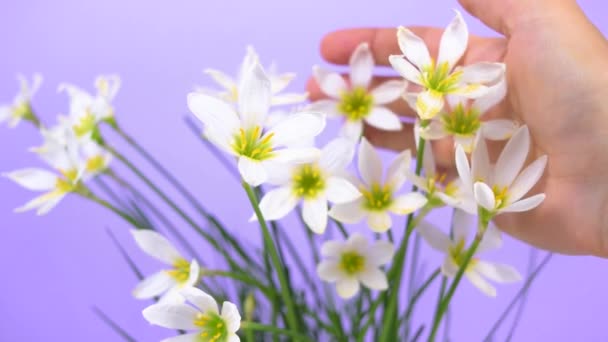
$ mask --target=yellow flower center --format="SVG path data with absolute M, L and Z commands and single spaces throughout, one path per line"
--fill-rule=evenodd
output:
M 481 126 L 481 122 L 479 118 L 479 112 L 473 108 L 465 109 L 462 103 L 459 103 L 451 112 L 443 114 L 441 117 L 441 121 L 446 131 L 454 135 L 469 136 L 474 136 Z
M 296 195 L 302 197 L 309 199 L 315 199 L 325 188 L 325 180 L 319 167 L 315 164 L 304 164 L 304 165 L 297 167 L 293 173 L 293 190 Z
M 465 241 L 462 237 L 457 243 L 449 248 L 449 255 L 452 261 L 460 268 L 464 263 L 467 251 L 465 247 Z M 474 266 L 476 262 L 476 258 L 471 258 L 467 267 L 467 269 Z
M 32 118 L 33 114 L 32 109 L 29 102 L 27 101 L 22 101 L 17 104 L 18 105 L 13 106 L 12 111 L 12 117 L 16 119 L 23 119 L 27 120 Z
M 55 191 L 62 193 L 66 193 L 74 191 L 78 186 L 79 182 L 77 178 L 78 176 L 78 172 L 75 168 L 70 170 L 60 170 L 60 172 L 64 178 L 58 178 L 55 187 Z
M 190 276 L 190 264 L 187 260 L 179 258 L 173 265 L 174 269 L 166 271 L 177 283 L 181 284 L 186 283 Z
M 86 161 L 86 171 L 90 173 L 98 173 L 103 172 L 106 168 L 106 160 L 103 155 L 97 155 L 90 158 Z
M 496 209 L 499 209 L 505 206 L 506 206 L 508 198 L 508 187 L 501 187 L 497 185 L 492 186 L 492 190 L 494 194 L 496 203 L 495 205 Z
M 368 93 L 366 89 L 358 87 L 349 92 L 345 92 L 342 96 L 338 108 L 339 112 L 343 114 L 348 120 L 355 121 L 365 118 L 371 111 L 373 104 L 373 97 Z
M 256 126 L 246 130 L 241 128 L 238 133 L 234 138 L 232 146 L 233 149 L 238 155 L 247 157 L 251 159 L 260 161 L 271 158 L 273 155 L 273 148 L 272 141 L 273 133 L 268 134 L 262 138 L 262 130 L 260 126 Z
M 365 257 L 353 251 L 349 251 L 342 254 L 340 258 L 339 266 L 346 274 L 350 275 L 354 275 L 364 270 L 365 264 Z
M 223 342 L 228 340 L 228 330 L 227 325 L 223 318 L 215 312 L 207 311 L 209 312 L 201 313 L 197 314 L 194 323 L 197 327 L 200 327 L 200 337 L 202 341 L 217 342 Z
M 462 72 L 461 70 L 450 73 L 450 66 L 446 61 L 438 65 L 433 62 L 421 70 L 420 83 L 426 88 L 442 94 L 450 93 L 456 90 L 462 76 Z
M 82 137 L 91 132 L 96 128 L 96 120 L 94 115 L 91 111 L 87 111 L 85 115 L 81 117 L 78 123 L 73 126 L 73 130 L 77 137 Z
M 388 185 L 382 186 L 378 184 L 374 184 L 368 189 L 362 189 L 361 193 L 362 192 L 364 200 L 364 205 L 366 209 L 373 211 L 381 211 L 385 210 L 392 204 L 393 198 L 393 189 Z

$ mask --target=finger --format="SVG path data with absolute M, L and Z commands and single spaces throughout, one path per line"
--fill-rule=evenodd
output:
M 350 56 L 360 43 L 368 42 L 377 65 L 389 66 L 388 56 L 396 54 L 403 54 L 399 48 L 396 35 L 396 28 L 358 28 L 341 30 L 326 34 L 321 43 L 321 54 L 324 59 L 331 63 L 344 65 L 348 64 Z M 502 38 L 484 38 L 472 35 L 469 39 L 469 46 L 461 62 L 467 64 L 482 61 L 502 61 L 506 50 L 506 41 Z M 431 56 L 437 56 L 441 37 L 443 33 L 443 29 L 428 27 L 407 27 L 415 34 L 425 41 Z
M 400 98 L 388 104 L 383 105 L 391 110 L 397 114 L 401 116 L 416 117 L 416 112 L 401 98 Z M 327 98 L 327 95 L 323 93 L 315 79 L 312 77 L 308 80 L 306 89 L 309 95 L 309 99 L 312 101 L 315 101 Z M 373 89 L 377 86 L 387 81 L 392 80 L 403 80 L 399 77 L 374 77 L 371 82 L 370 89 L 374 90 Z M 348 81 L 349 76 L 345 75 L 341 75 Z

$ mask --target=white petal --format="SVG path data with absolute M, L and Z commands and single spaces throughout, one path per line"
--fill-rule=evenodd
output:
M 286 164 L 290 165 L 295 164 L 310 163 L 316 161 L 320 156 L 320 151 L 316 148 L 297 148 L 287 148 L 273 151 L 274 156 L 273 159 L 264 161 L 263 164 L 267 166 L 267 168 L 272 167 L 282 167 Z
M 239 329 L 241 320 L 241 316 L 236 305 L 228 301 L 224 301 L 222 305 L 221 316 L 224 320 L 227 325 L 227 329 L 229 333 L 235 333 Z
M 331 118 L 340 116 L 338 109 L 339 102 L 335 100 L 331 99 L 325 99 L 323 100 L 319 100 L 312 103 L 306 107 L 306 110 L 316 112 L 320 112 Z
M 55 188 L 58 178 L 56 174 L 45 170 L 29 168 L 27 169 L 22 169 L 2 175 L 10 179 L 28 190 L 39 191 L 51 190 Z
M 456 167 L 459 177 L 462 182 L 465 189 L 470 189 L 469 191 L 473 189 L 472 181 L 473 181 L 469 164 L 466 154 L 462 146 L 458 145 L 456 148 L 455 157 L 456 163 Z
M 46 215 L 51 210 L 62 200 L 65 195 L 66 194 L 61 194 L 52 197 L 39 206 L 37 212 L 35 213 L 39 216 Z M 17 212 L 22 208 L 18 208 L 14 211 L 18 211 Z
M 130 230 L 137 244 L 144 252 L 153 257 L 166 264 L 172 265 L 183 257 L 180 254 L 170 242 L 165 237 L 154 231 L 145 229 L 147 230 Z
M 487 278 L 493 281 L 500 283 L 506 283 L 517 282 L 521 280 L 522 278 L 518 271 L 514 268 L 508 265 L 496 263 L 492 263 L 478 260 L 475 264 L 474 268 L 478 273 Z
M 57 203 L 57 201 L 61 199 L 64 195 L 56 191 L 52 191 L 43 194 L 29 201 L 21 207 L 15 209 L 14 212 L 18 213 L 27 211 L 39 208 L 46 205 L 51 202 Z
M 205 73 L 211 77 L 214 81 L 227 90 L 231 91 L 235 91 L 237 87 L 237 85 L 235 81 L 229 76 L 222 72 L 218 70 L 212 69 L 208 69 L 204 70 L 204 74 Z
M 270 105 L 271 92 L 270 87 L 270 82 L 260 63 L 256 62 L 249 70 L 245 71 L 242 81 L 239 85 L 238 98 L 238 102 L 239 114 L 246 129 L 258 125 L 262 125 L 268 112 Z
M 411 213 L 423 207 L 428 201 L 426 197 L 420 193 L 414 192 L 410 193 L 396 197 L 393 201 L 389 210 L 398 215 L 406 215 Z
M 203 93 L 197 92 L 188 94 L 187 100 L 190 111 L 207 127 L 214 130 L 221 130 L 221 132 L 214 132 L 214 134 L 219 135 L 226 138 L 237 130 L 240 124 L 240 121 L 235 111 L 228 103 Z
M 440 230 L 440 229 L 429 222 L 424 221 L 415 229 L 429 245 L 431 247 L 436 250 L 440 252 L 448 252 L 451 242 L 449 236 Z
M 330 260 L 325 260 L 320 263 L 317 267 L 317 273 L 320 279 L 327 282 L 333 283 L 342 278 L 344 274 L 339 267 L 338 263 L 334 260 L 328 261 Z
M 324 196 L 320 196 L 317 198 L 304 201 L 302 213 L 303 219 L 307 225 L 311 230 L 317 234 L 322 234 L 325 230 L 327 226 L 328 216 L 328 205 L 327 200 Z
M 350 120 L 346 120 L 340 129 L 339 136 L 354 141 L 358 141 L 361 136 L 362 136 L 363 132 L 363 120 L 357 120 L 354 121 Z
M 168 291 L 163 294 L 159 299 L 157 303 L 160 304 L 182 304 L 185 302 L 185 298 L 181 295 L 179 290 L 180 286 L 174 286 L 170 288 L 169 287 Z
M 329 177 L 326 181 L 326 194 L 327 198 L 330 202 L 339 204 L 351 202 L 355 200 L 361 196 L 360 191 L 351 183 L 347 180 L 343 178 L 333 176 L 335 177 Z
M 326 71 L 317 66 L 313 66 L 313 74 L 317 83 L 323 92 L 330 97 L 337 99 L 341 97 L 344 92 L 348 90 L 348 86 L 342 76 L 337 73 L 334 73 Z
M 500 232 L 496 226 L 491 222 L 490 222 L 479 245 L 476 253 L 479 254 L 487 251 L 499 249 L 502 245 L 502 237 Z
M 388 282 L 385 274 L 379 269 L 375 267 L 367 267 L 363 272 L 357 275 L 360 282 L 365 286 L 371 289 L 378 290 L 386 290 L 388 287 Z
M 196 342 L 200 341 L 200 332 L 195 332 L 197 333 L 191 333 L 187 334 L 179 335 L 161 340 L 161 342 Z
M 382 162 L 378 154 L 372 145 L 368 141 L 366 138 L 362 138 L 359 146 L 358 157 L 358 167 L 360 175 L 364 182 L 368 185 L 381 184 L 382 180 Z
M 246 47 L 246 53 L 241 63 L 238 73 L 238 80 L 242 80 L 247 72 L 249 70 L 253 67 L 255 63 L 259 63 L 259 56 L 255 50 L 253 46 L 250 45 Z
M 375 266 L 380 266 L 389 263 L 392 259 L 395 252 L 393 244 L 387 241 L 380 240 L 373 243 L 370 247 L 367 253 L 367 256 L 369 264 Z
M 437 93 L 431 90 L 427 90 L 419 93 L 416 101 L 416 110 L 419 117 L 424 120 L 432 119 L 443 109 L 445 102 L 442 94 Z
M 478 204 L 484 208 L 491 211 L 495 209 L 496 202 L 494 194 L 491 188 L 486 184 L 482 182 L 476 182 L 474 185 L 474 192 L 475 198 Z
M 347 248 L 351 250 L 355 251 L 362 255 L 366 253 L 368 249 L 369 243 L 369 242 L 368 238 L 363 235 L 359 233 L 354 233 L 349 236 L 347 241 L 346 242 Z
M 196 317 L 199 312 L 191 306 L 184 304 L 156 304 L 150 306 L 143 310 L 143 316 L 149 323 L 171 329 L 176 329 L 193 330 L 198 328 L 194 323 Z
M 443 63 L 448 63 L 450 69 L 456 65 L 466 50 L 468 42 L 468 29 L 466 24 L 459 11 L 455 11 L 456 15 L 449 25 L 446 28 L 441 38 L 440 42 L 437 65 L 441 65 Z
M 500 212 L 522 212 L 531 210 L 535 208 L 543 202 L 546 196 L 545 194 L 539 194 L 532 196 L 519 201 L 515 202 L 500 210 Z
M 266 220 L 277 220 L 284 217 L 296 207 L 297 203 L 297 198 L 292 190 L 289 186 L 286 186 L 271 190 L 262 197 L 259 207 L 263 215 Z
M 405 181 L 404 177 L 409 173 L 412 159 L 411 156 L 411 151 L 407 149 L 398 154 L 393 160 L 389 166 L 387 170 L 386 183 L 391 185 L 396 191 L 402 186 Z
M 321 151 L 319 166 L 324 170 L 330 174 L 334 174 L 343 171 L 352 161 L 355 151 L 355 144 L 352 140 L 344 138 L 336 138 L 328 143 Z
M 276 106 L 287 105 L 299 103 L 306 101 L 308 98 L 308 93 L 283 93 L 285 94 L 273 95 L 271 99 L 271 105 Z
M 269 78 L 271 82 L 271 90 L 274 95 L 284 90 L 293 80 L 297 75 L 294 73 L 285 73 L 278 75 L 277 72 L 277 67 L 275 63 L 274 63 L 269 66 L 268 71 Z
M 529 132 L 527 126 L 523 126 L 515 132 L 513 136 L 506 145 L 500 155 L 496 163 L 493 184 L 501 186 L 510 186 L 517 175 L 520 171 L 524 164 L 528 154 L 530 142 Z
M 360 222 L 366 214 L 363 208 L 362 199 L 358 199 L 352 202 L 341 204 L 335 204 L 329 212 L 329 216 L 340 222 L 350 224 L 354 224 Z
M 404 79 L 408 81 L 416 84 L 421 85 L 421 74 L 419 70 L 413 65 L 409 61 L 405 60 L 403 55 L 392 55 L 388 57 L 391 65 Z
M 491 168 L 487 146 L 485 141 L 483 138 L 479 138 L 477 143 L 472 155 L 471 160 L 471 167 L 472 179 L 476 180 L 480 180 L 489 183 L 493 182 L 490 178 L 491 174 Z
M 12 115 L 12 111 L 11 107 L 7 106 L 0 106 L 0 123 L 1 123 L 9 119 Z
M 228 336 L 228 338 L 227 342 L 239 342 L 241 341 L 239 336 L 236 334 L 232 334 Z
M 138 299 L 147 299 L 155 297 L 165 292 L 170 288 L 175 285 L 175 281 L 168 275 L 166 271 L 160 271 L 145 278 L 137 285 L 133 291 L 133 296 Z
M 274 146 L 289 146 L 297 142 L 317 136 L 325 128 L 325 117 L 322 113 L 306 112 L 301 112 L 289 116 L 272 128 L 271 133 L 274 134 L 271 140 Z
M 374 127 L 382 130 L 393 131 L 398 131 L 402 129 L 402 124 L 399 118 L 396 114 L 386 107 L 377 106 L 372 108 L 371 112 L 364 119 L 366 123 Z
M 464 150 L 468 153 L 470 153 L 474 151 L 476 141 L 478 140 L 475 135 L 470 135 L 466 136 L 460 135 L 453 135 L 455 147 L 459 145 L 462 146 Z
M 514 202 L 518 200 L 524 196 L 538 181 L 541 177 L 543 173 L 546 166 L 547 160 L 547 155 L 540 157 L 524 169 L 514 181 L 509 190 L 509 201 Z
M 481 130 L 483 137 L 490 140 L 504 140 L 510 138 L 517 129 L 518 125 L 516 121 L 505 119 L 497 119 L 488 121 L 482 123 Z
M 386 232 L 392 225 L 392 220 L 390 216 L 387 212 L 369 212 L 367 222 L 369 227 L 375 232 L 379 233 Z
M 441 272 L 447 277 L 455 277 L 458 271 L 459 270 L 457 265 L 453 262 L 450 256 L 446 256 L 441 266 Z
M 449 134 L 445 130 L 443 124 L 438 120 L 433 120 L 424 128 L 420 127 L 420 134 L 424 139 L 429 140 L 438 140 L 444 138 Z M 425 151 L 430 150 L 428 147 Z M 418 120 L 417 123 L 418 125 Z
M 407 28 L 401 26 L 398 28 L 397 37 L 399 46 L 402 52 L 409 61 L 419 69 L 426 67 L 432 64 L 432 60 L 427 47 L 424 41 Z
M 465 83 L 480 84 L 496 83 L 498 81 L 504 76 L 505 70 L 505 65 L 501 63 L 481 62 L 465 66 L 461 69 L 462 73 L 461 82 Z M 486 91 L 490 91 L 488 88 Z
M 507 86 L 506 79 L 503 77 L 497 84 L 489 88 L 487 94 L 477 99 L 473 102 L 472 107 L 478 110 L 481 115 L 485 114 L 486 112 L 504 99 L 506 95 L 507 91 Z
M 496 289 L 480 276 L 475 270 L 470 270 L 465 273 L 465 275 L 474 286 L 476 287 L 486 295 L 490 297 L 496 297 Z
M 358 293 L 360 286 L 359 281 L 355 278 L 347 278 L 338 280 L 336 286 L 337 292 L 340 297 L 344 299 L 349 299 L 353 297 Z
M 397 100 L 403 95 L 405 91 L 407 86 L 407 82 L 400 80 L 390 80 L 383 83 L 372 89 L 371 94 L 375 105 L 380 105 L 387 104 L 393 102 Z
M 346 243 L 342 241 L 335 240 L 331 240 L 323 243 L 321 247 L 321 255 L 326 256 L 324 257 L 338 258 L 346 247 Z
M 238 168 L 241 175 L 244 181 L 249 184 L 253 186 L 257 186 L 265 182 L 268 178 L 268 174 L 264 168 L 261 162 L 251 159 L 247 157 L 241 156 L 238 161 Z
M 371 80 L 374 66 L 374 59 L 369 47 L 368 43 L 360 43 L 351 56 L 349 61 L 350 69 L 350 80 L 353 87 L 359 87 L 367 89 Z
M 472 227 L 476 227 L 476 216 L 472 215 L 465 211 L 461 210 L 455 210 L 453 217 L 453 229 L 454 241 L 466 240 L 471 231 Z
M 417 105 L 416 105 L 418 97 L 418 93 L 410 92 L 406 92 L 402 97 L 403 99 L 413 111 L 417 109 Z

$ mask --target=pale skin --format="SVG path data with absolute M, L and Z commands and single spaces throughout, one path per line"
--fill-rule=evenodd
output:
M 529 126 L 532 142 L 529 161 L 546 154 L 549 159 L 544 176 L 530 194 L 544 192 L 547 196 L 541 206 L 529 212 L 499 215 L 495 221 L 502 230 L 515 237 L 538 247 L 564 254 L 578 254 L 608 257 L 608 100 L 608 41 L 588 19 L 574 0 L 458 0 L 468 12 L 502 35 L 501 39 L 470 36 L 468 51 L 460 62 L 465 65 L 481 61 L 505 62 L 507 66 L 508 97 L 491 112 L 489 117 L 510 118 Z M 332 32 L 324 37 L 321 44 L 321 53 L 324 59 L 334 64 L 347 64 L 350 55 L 360 42 L 369 42 L 377 64 L 389 66 L 388 55 L 401 53 L 397 44 L 395 28 L 359 28 Z M 384 132 L 366 126 L 365 134 L 373 145 L 398 151 L 415 148 L 412 125 L 406 124 L 401 132 Z M 433 149 L 439 164 L 449 174 L 455 174 L 453 142 L 445 140 L 433 143 Z M 436 55 L 443 28 L 421 27 L 408 27 L 426 41 L 432 57 Z M 415 113 L 401 100 L 390 105 L 394 111 L 404 116 L 414 117 Z M 313 101 L 324 97 L 312 79 L 307 86 Z M 496 157 L 502 146 L 491 146 L 492 154 Z M 376 78 L 375 83 L 385 79 Z

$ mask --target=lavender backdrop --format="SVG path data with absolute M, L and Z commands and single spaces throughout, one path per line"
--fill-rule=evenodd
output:
M 244 1 L 118 1 L 21 0 L 0 4 L 0 103 L 10 100 L 16 90 L 15 73 L 41 71 L 45 77 L 45 85 L 34 103 L 37 110 L 47 121 L 66 109 L 66 99 L 55 92 L 58 82 L 68 81 L 89 87 L 95 75 L 104 72 L 116 72 L 122 75 L 124 85 L 116 101 L 120 122 L 196 193 L 201 199 L 233 228 L 257 238 L 257 227 L 246 222 L 250 212 L 244 195 L 238 185 L 187 130 L 182 119 L 186 114 L 185 95 L 194 84 L 211 85 L 201 72 L 204 67 L 214 67 L 228 71 L 236 70 L 247 44 L 252 43 L 266 62 L 276 58 L 283 70 L 298 72 L 300 76 L 293 89 L 301 89 L 308 76 L 311 64 L 320 63 L 317 44 L 325 32 L 344 27 L 420 24 L 444 26 L 452 16 L 450 8 L 458 6 L 455 0 L 398 1 L 389 0 L 363 1 L 286 1 L 270 0 Z M 136 301 L 129 295 L 136 280 L 104 230 L 111 228 L 147 273 L 159 266 L 136 249 L 127 231 L 129 226 L 103 209 L 71 196 L 48 216 L 39 218 L 32 214 L 13 214 L 12 210 L 34 195 L 5 180 L 0 180 L 0 341 L 120 341 L 119 337 L 95 317 L 90 307 L 98 305 L 140 341 L 154 341 L 169 335 L 167 331 L 148 326 L 139 313 L 148 303 Z M 608 303 L 606 288 L 606 262 L 595 258 L 558 256 L 551 262 L 534 289 L 515 341 L 606 341 L 605 308 Z M 500 286 L 498 299 L 486 298 L 466 283 L 457 293 L 452 322 L 452 336 L 455 341 L 479 341 L 519 286 Z M 0 129 L 0 171 L 41 164 L 24 150 L 40 142 L 32 127 L 21 126 L 18 130 Z M 504 250 L 494 254 L 496 259 L 515 264 L 524 273 L 529 247 L 507 238 Z M 578 2 L 604 33 L 608 33 L 605 17 L 608 6 L 602 1 L 587 0 Z M 430 319 L 432 301 L 427 299 L 417 312 L 419 321 Z M 479 34 L 494 34 L 469 16 L 472 31 Z M 423 254 L 437 261 L 435 254 L 423 248 Z

